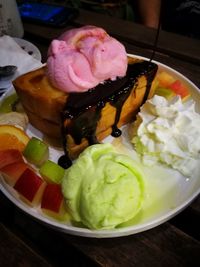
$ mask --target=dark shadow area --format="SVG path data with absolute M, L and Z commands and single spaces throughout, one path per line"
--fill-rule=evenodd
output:
M 159 19 L 159 11 L 161 6 L 162 10 L 161 15 L 161 28 L 166 31 L 175 33 L 193 38 L 200 39 L 200 0 L 148 0 L 150 1 L 142 0 L 32 0 L 32 2 L 51 3 L 59 5 L 70 6 L 87 10 L 110 16 L 116 17 L 122 19 L 131 21 L 142 24 L 149 27 L 157 28 Z M 27 2 L 27 0 L 17 0 L 18 3 Z

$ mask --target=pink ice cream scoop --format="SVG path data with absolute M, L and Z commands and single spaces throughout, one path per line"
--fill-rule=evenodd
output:
M 103 29 L 92 26 L 85 26 L 80 28 L 67 31 L 66 33 L 62 34 L 58 40 L 53 40 L 49 48 L 47 63 L 47 75 L 53 85 L 57 88 L 66 92 L 84 92 L 94 87 L 104 81 L 109 79 L 114 80 L 118 77 L 122 77 L 126 75 L 127 65 L 127 57 L 125 49 L 123 45 L 115 39 L 109 36 Z

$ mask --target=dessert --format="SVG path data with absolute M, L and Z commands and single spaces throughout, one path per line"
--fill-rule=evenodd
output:
M 38 166 L 40 166 L 48 159 L 49 155 L 49 150 L 48 145 L 41 140 L 35 137 L 32 137 L 27 144 L 23 151 L 23 154 L 27 161 Z
M 23 162 L 23 159 L 22 154 L 19 150 L 15 149 L 7 149 L 5 150 L 0 150 L 0 170 L 4 167 L 13 163 L 18 162 Z
M 64 171 L 66 171 L 60 166 L 54 162 L 50 160 L 46 160 L 42 165 L 39 170 L 40 175 L 44 178 L 44 180 L 50 183 L 55 183 L 59 184 L 61 181 L 64 175 Z
M 182 99 L 182 100 L 186 101 L 185 100 L 189 99 L 190 95 L 189 89 L 187 87 L 182 81 L 172 76 L 172 75 L 165 71 L 159 71 L 156 76 L 155 83 L 157 84 L 155 87 L 155 94 L 166 97 L 167 99 L 171 99 L 172 98 L 176 95 L 180 95 Z
M 1 173 L 5 180 L 10 186 L 14 187 L 15 184 L 19 178 L 27 168 L 31 168 L 28 164 L 22 161 L 21 162 L 19 161 L 12 163 L 7 165 L 0 169 L 0 173 Z
M 158 162 L 165 164 L 177 170 L 189 178 L 193 173 L 195 166 L 198 166 L 200 157 L 200 115 L 195 110 L 195 104 L 192 99 L 182 102 L 180 96 L 177 96 L 170 100 L 160 96 L 155 95 L 152 99 L 148 100 L 141 108 L 141 110 L 138 114 L 138 119 L 134 122 L 132 141 L 136 150 L 141 156 L 144 164 L 151 166 Z
M 48 183 L 50 184 L 47 184 L 44 190 L 41 201 L 41 210 L 47 215 L 56 219 L 60 221 L 64 221 L 69 220 L 69 216 L 66 210 L 64 201 L 64 197 L 63 197 L 60 184 Z
M 17 94 L 15 93 L 5 98 L 2 102 L 0 106 L 0 114 L 11 112 L 13 111 L 13 106 L 16 102 L 18 98 L 17 99 Z
M 22 129 L 25 130 L 27 126 L 28 122 L 28 118 L 26 114 L 25 113 L 13 112 L 10 112 L 6 113 L 0 114 L 0 125 L 13 125 Z
M 16 149 L 22 152 L 29 141 L 29 136 L 22 130 L 14 125 L 4 124 L 5 125 L 0 125 L 0 151 L 2 151 L 8 149 Z
M 138 214 L 142 206 L 144 190 L 143 175 L 138 163 L 136 163 L 128 156 L 117 153 L 113 146 L 107 143 L 108 144 L 99 144 L 93 145 L 85 149 L 80 155 L 74 164 L 66 170 L 62 183 L 62 191 L 69 211 L 74 221 L 83 223 L 86 226 L 92 229 L 111 229 L 116 227 L 120 224 L 129 220 Z
M 151 62 L 128 57 L 122 44 L 107 34 L 103 29 L 90 26 L 86 26 L 79 29 L 69 31 L 61 36 L 59 40 L 54 40 L 49 48 L 47 66 L 41 68 L 23 75 L 18 78 L 14 81 L 14 86 L 32 125 L 44 133 L 52 137 L 57 138 L 63 137 L 65 153 L 72 159 L 76 158 L 87 146 L 98 142 L 110 134 L 114 136 L 120 136 L 120 132 L 119 127 L 133 120 L 140 106 L 148 97 L 152 92 L 153 88 L 152 84 L 157 70 L 157 65 Z
M 27 168 L 18 179 L 14 186 L 14 189 L 19 193 L 21 198 L 26 202 L 32 206 L 36 206 L 40 203 L 46 184 L 41 178 L 41 177 L 37 175 L 37 173 L 33 170 L 29 168 Z

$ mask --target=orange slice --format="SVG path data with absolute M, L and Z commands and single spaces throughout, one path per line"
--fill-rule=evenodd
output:
M 28 136 L 24 131 L 19 128 L 12 125 L 0 125 L 0 150 L 12 149 L 16 149 L 22 152 L 27 144 L 30 138 Z

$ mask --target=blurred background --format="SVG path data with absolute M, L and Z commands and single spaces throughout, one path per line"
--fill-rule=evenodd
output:
M 70 6 L 104 14 L 110 16 L 112 16 L 142 24 L 149 27 L 156 28 L 158 27 L 160 10 L 162 6 L 161 17 L 161 21 L 160 25 L 163 30 L 176 33 L 190 37 L 200 39 L 200 0 L 112 0 L 45 0 L 33 0 L 30 2 L 48 3 L 66 6 Z M 17 3 L 27 2 L 29 1 L 23 0 L 17 0 Z

